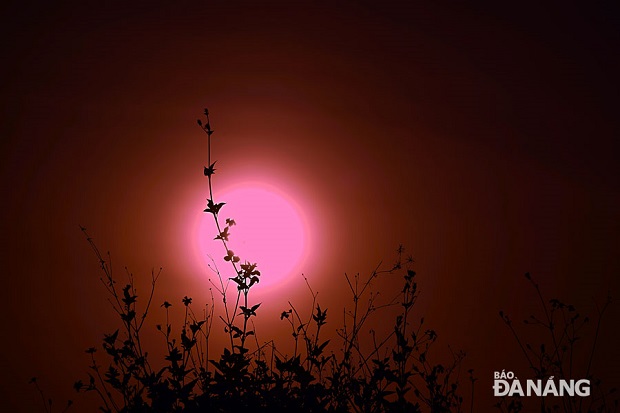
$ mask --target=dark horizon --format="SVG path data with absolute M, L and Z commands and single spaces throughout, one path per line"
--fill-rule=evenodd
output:
M 439 345 L 466 350 L 464 366 L 477 372 L 477 400 L 492 403 L 492 371 L 523 368 L 522 355 L 497 313 L 504 309 L 516 322 L 528 316 L 539 303 L 523 274 L 530 271 L 548 298 L 557 297 L 594 316 L 597 304 L 619 293 L 620 256 L 618 138 L 619 13 L 613 6 L 403 5 L 344 1 L 336 5 L 252 4 L 163 5 L 146 9 L 136 5 L 55 4 L 26 7 L 15 2 L 2 7 L 6 22 L 3 28 L 2 107 L 2 262 L 4 274 L 3 394 L 12 412 L 39 410 L 37 391 L 26 382 L 34 375 L 59 406 L 67 398 L 80 399 L 70 390 L 75 380 L 84 376 L 89 361 L 83 350 L 97 345 L 115 322 L 98 279 L 97 264 L 77 225 L 85 225 L 101 250 L 110 251 L 118 275 L 126 265 L 140 283 L 148 283 L 152 268 L 164 267 L 155 304 L 168 300 L 179 307 L 182 296 L 191 295 L 196 304 L 209 301 L 206 263 L 197 259 L 197 229 L 207 195 L 202 168 L 208 162 L 204 137 L 195 124 L 205 105 L 211 110 L 217 185 L 223 191 L 240 182 L 265 182 L 296 201 L 305 214 L 313 236 L 302 268 L 293 274 L 289 286 L 262 292 L 265 335 L 284 336 L 278 316 L 289 301 L 308 303 L 302 271 L 336 321 L 347 286 L 343 274 L 368 273 L 380 262 L 391 263 L 399 243 L 413 256 L 421 294 L 418 311 L 439 334 Z M 619 360 L 615 330 L 620 310 L 615 302 L 604 318 L 593 364 L 607 388 L 618 387 Z

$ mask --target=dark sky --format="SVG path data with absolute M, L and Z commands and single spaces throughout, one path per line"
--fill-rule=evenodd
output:
M 422 293 L 419 310 L 440 334 L 441 345 L 467 350 L 466 368 L 474 368 L 481 380 L 480 394 L 490 402 L 492 371 L 523 368 L 517 347 L 496 313 L 503 308 L 520 320 L 530 314 L 537 302 L 522 274 L 530 270 L 547 293 L 574 303 L 587 314 L 610 293 L 618 297 L 620 264 L 618 111 L 620 30 L 618 10 L 599 5 L 535 4 L 470 5 L 360 2 L 233 2 L 172 3 L 12 4 L 1 6 L 2 182 L 2 275 L 3 330 L 0 386 L 11 411 L 36 411 L 36 394 L 26 381 L 36 375 L 58 403 L 71 396 L 72 381 L 83 376 L 88 362 L 83 350 L 97 343 L 114 324 L 97 272 L 97 263 L 77 226 L 85 225 L 102 250 L 110 250 L 119 275 L 125 265 L 144 283 L 153 268 L 164 267 L 157 299 L 177 300 L 190 292 L 199 303 L 209 300 L 202 266 L 192 260 L 192 224 L 202 212 L 206 191 L 202 170 L 207 158 L 204 138 L 194 122 L 206 105 L 211 110 L 220 185 L 250 178 L 274 183 L 295 197 L 311 218 L 314 240 L 305 272 L 327 307 L 338 314 L 346 288 L 343 273 L 369 272 L 379 261 L 391 262 L 400 243 L 413 255 Z M 620 312 L 616 303 L 605 318 L 594 365 L 611 387 L 618 384 L 617 326 Z M 277 315 L 290 299 L 303 301 L 304 289 L 274 293 L 265 306 L 265 331 L 277 333 Z

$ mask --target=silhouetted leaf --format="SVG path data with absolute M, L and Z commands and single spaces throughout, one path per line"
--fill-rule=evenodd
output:
M 255 310 L 259 308 L 261 304 L 261 303 L 255 305 L 250 308 L 243 306 L 238 307 L 241 309 L 242 313 L 239 313 L 245 315 L 246 317 L 255 316 L 256 316 L 256 314 Z
M 215 172 L 216 169 L 214 167 L 217 161 L 215 162 L 214 162 L 208 167 L 205 166 L 204 169 L 204 175 L 210 177 L 208 176 L 212 176 Z
M 224 258 L 225 261 L 231 261 L 234 263 L 241 261 L 239 260 L 241 259 L 237 256 L 233 254 L 235 253 L 231 250 L 229 250 L 228 249 L 227 254 Z
M 325 311 L 321 311 L 320 307 L 321 306 L 317 304 L 317 312 L 312 316 L 314 320 L 317 324 L 319 326 L 326 324 L 326 318 L 327 308 Z
M 204 319 L 203 321 L 195 322 L 194 321 L 191 325 L 190 323 L 190 330 L 195 334 L 199 331 L 201 327 L 205 322 Z
M 238 284 L 239 285 L 243 285 L 243 286 L 245 285 L 244 281 L 238 278 L 229 278 L 229 280 L 231 280 Z
M 130 284 L 127 284 L 123 289 L 123 297 L 122 301 L 128 306 L 136 302 L 137 296 L 135 295 L 130 295 L 129 291 L 133 288 Z
M 114 345 L 115 342 L 117 338 L 119 332 L 118 328 L 115 332 L 109 335 L 104 335 L 104 342 L 108 343 L 110 345 Z
M 182 331 L 181 338 L 181 344 L 186 351 L 189 351 L 196 343 L 196 339 L 190 339 L 187 335 L 185 329 Z
M 243 335 L 243 331 L 238 327 L 233 325 L 232 327 L 231 325 L 231 330 L 234 334 L 233 335 L 234 338 L 238 338 L 242 336 Z
M 136 312 L 133 310 L 131 310 L 126 313 L 120 315 L 121 319 L 126 322 L 130 322 L 135 318 Z
M 83 382 L 80 380 L 78 380 L 74 383 L 73 388 L 76 389 L 74 390 L 79 392 L 84 386 Z
M 169 355 L 165 357 L 166 360 L 174 362 L 182 360 L 182 356 L 178 348 L 176 347 L 175 347 L 170 350 Z
M 229 231 L 229 227 L 225 227 L 223 231 L 217 236 L 213 239 L 218 240 L 220 240 L 229 241 L 229 237 L 230 235 Z
M 226 204 L 222 203 L 214 204 L 212 200 L 208 198 L 207 203 L 207 207 L 204 211 L 204 212 L 211 213 L 215 215 L 217 215 L 222 207 Z

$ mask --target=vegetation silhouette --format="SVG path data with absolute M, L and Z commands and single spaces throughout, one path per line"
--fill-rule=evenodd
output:
M 229 246 L 234 218 L 221 219 L 220 214 L 226 203 L 213 198 L 213 180 L 216 162 L 211 159 L 211 139 L 214 134 L 207 109 L 197 122 L 207 137 L 207 166 L 203 167 L 209 191 L 205 212 L 213 217 L 217 232 L 213 240 L 222 244 L 222 261 L 229 271 L 220 270 L 215 259 L 210 267 L 217 277 L 212 286 L 222 302 L 217 314 L 214 295 L 202 312 L 194 311 L 192 297 L 185 296 L 181 301 L 184 314 L 182 324 L 174 327 L 170 320 L 171 303 L 165 300 L 160 306 L 165 311 L 165 323 L 155 325 L 165 344 L 163 360 L 153 360 L 143 338 L 146 319 L 152 311 L 154 292 L 162 270 L 151 272 L 150 289 L 143 303 L 137 295 L 133 274 L 126 272 L 127 279 L 121 288 L 113 272 L 109 253 L 103 255 L 85 228 L 80 227 L 99 262 L 102 283 L 120 322 L 118 329 L 104 335 L 100 348 L 92 347 L 87 350 L 90 362 L 87 378 L 74 383 L 75 391 L 95 393 L 100 401 L 99 410 L 105 413 L 206 412 L 430 412 L 434 413 L 488 411 L 474 405 L 476 379 L 471 368 L 463 375 L 464 352 L 454 351 L 447 361 L 438 362 L 432 349 L 439 336 L 413 311 L 419 295 L 412 258 L 406 255 L 403 247 L 398 247 L 395 263 L 385 268 L 378 266 L 366 277 L 344 275 L 352 299 L 344 312 L 344 320 L 331 339 L 324 338 L 329 309 L 322 308 L 314 291 L 304 277 L 313 303 L 305 313 L 287 301 L 279 320 L 290 325 L 292 354 L 283 353 L 274 339 L 262 342 L 257 339 L 254 321 L 260 311 L 261 303 L 252 302 L 252 290 L 261 279 L 258 264 L 242 260 Z M 568 359 L 572 360 L 580 319 L 574 308 L 557 300 L 545 301 L 537 284 L 528 276 L 540 297 L 546 318 L 531 317 L 528 323 L 542 325 L 551 334 L 553 345 L 538 351 L 523 342 L 509 317 L 504 312 L 500 314 L 538 378 L 572 377 L 573 371 L 565 367 Z M 542 400 L 540 412 L 612 412 L 607 400 L 613 390 L 588 400 L 563 398 L 557 406 Z M 400 277 L 400 286 L 393 293 L 382 291 L 382 296 L 393 297 L 382 302 L 372 286 L 380 277 Z M 523 412 L 524 400 L 504 397 L 494 406 L 502 412 Z M 377 315 L 392 317 L 393 327 L 383 335 L 371 329 L 369 319 Z M 209 344 L 221 323 L 227 345 L 214 358 Z M 37 381 L 32 378 L 47 412 L 52 413 L 52 399 L 46 399 Z M 596 338 L 599 332 L 601 318 L 610 301 L 598 313 Z M 559 327 L 555 320 L 560 314 L 565 324 Z M 370 333 L 371 341 L 361 336 Z M 68 401 L 65 411 L 74 404 Z M 589 360 L 587 377 L 591 377 Z
M 501 310 L 499 316 L 510 331 L 532 374 L 531 378 L 546 381 L 551 379 L 557 381 L 561 380 L 588 379 L 591 385 L 591 396 L 586 398 L 566 395 L 555 397 L 539 397 L 529 401 L 528 405 L 532 406 L 538 402 L 538 409 L 541 413 L 560 412 L 586 412 L 590 413 L 617 412 L 619 408 L 619 399 L 611 397 L 617 390 L 616 388 L 604 389 L 600 381 L 592 372 L 592 365 L 597 346 L 604 314 L 614 300 L 609 294 L 602 306 L 596 305 L 596 314 L 594 331 L 589 350 L 582 351 L 578 344 L 583 341 L 584 328 L 590 321 L 589 316 L 582 316 L 574 305 L 565 303 L 555 298 L 546 300 L 539 285 L 530 274 L 526 272 L 525 277 L 534 289 L 540 304 L 540 314 L 533 314 L 524 320 L 522 324 L 536 331 L 519 331 L 510 316 Z M 517 397 L 501 397 L 495 406 L 502 412 L 520 412 L 524 410 L 524 399 Z M 584 370 L 578 369 L 578 358 L 588 360 Z M 528 340 L 538 340 L 536 344 L 528 342 Z

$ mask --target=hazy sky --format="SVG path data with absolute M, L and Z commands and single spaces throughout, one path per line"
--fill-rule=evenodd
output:
M 58 403 L 71 396 L 73 380 L 84 376 L 88 362 L 83 350 L 98 343 L 115 324 L 99 281 L 98 265 L 77 225 L 85 225 L 101 249 L 110 251 L 119 277 L 126 265 L 146 285 L 152 268 L 164 267 L 156 300 L 177 302 L 186 294 L 201 303 L 208 302 L 208 274 L 196 253 L 196 222 L 201 220 L 208 189 L 201 170 L 206 161 L 205 139 L 195 122 L 205 106 L 211 110 L 218 170 L 214 182 L 223 189 L 242 181 L 261 181 L 292 197 L 306 216 L 312 237 L 303 271 L 335 317 L 341 312 L 345 272 L 366 274 L 382 260 L 390 264 L 400 243 L 413 255 L 422 293 L 419 311 L 439 333 L 441 345 L 467 350 L 466 367 L 477 370 L 482 397 L 489 397 L 492 371 L 519 365 L 521 356 L 496 312 L 504 308 L 519 320 L 528 316 L 537 303 L 522 274 L 530 270 L 549 296 L 559 296 L 588 312 L 610 292 L 619 295 L 620 250 L 618 140 L 619 11 L 580 6 L 505 5 L 501 6 L 406 5 L 392 2 L 316 2 L 308 3 L 215 1 L 165 5 L 86 2 L 2 7 L 2 86 L 2 258 L 3 348 L 1 389 L 12 410 L 34 411 L 38 402 L 27 380 L 36 375 Z M 618 339 L 613 330 L 620 314 L 616 304 L 606 317 L 595 364 L 603 376 L 619 377 Z M 292 282 L 300 286 L 263 293 L 265 331 L 279 334 L 277 316 L 289 299 L 303 302 L 308 296 L 298 272 Z

